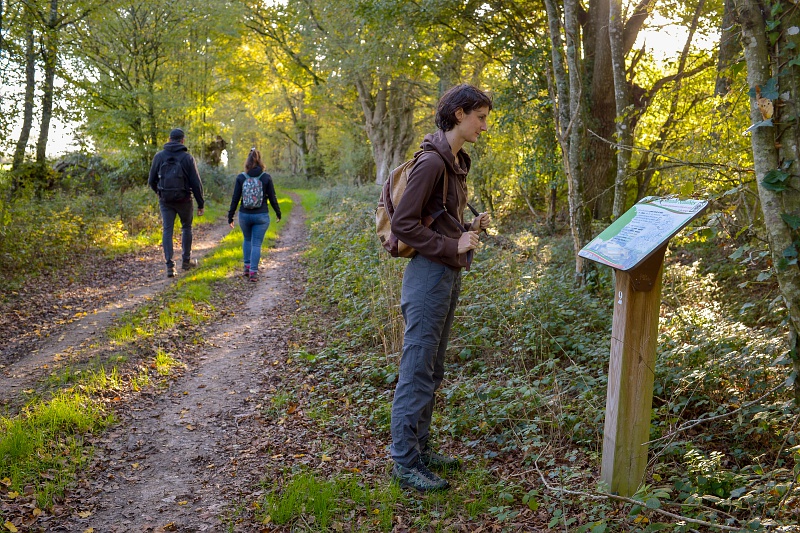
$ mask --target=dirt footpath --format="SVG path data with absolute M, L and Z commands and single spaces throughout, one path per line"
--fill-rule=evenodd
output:
M 244 308 L 225 319 L 206 326 L 203 335 L 205 343 L 199 351 L 189 354 L 185 371 L 165 392 L 145 394 L 118 414 L 123 419 L 97 442 L 92 466 L 65 503 L 71 511 L 64 517 L 50 517 L 44 525 L 47 531 L 85 531 L 102 532 L 250 530 L 250 526 L 227 523 L 226 511 L 238 503 L 245 505 L 259 494 L 253 488 L 263 474 L 263 409 L 281 381 L 273 363 L 286 352 L 290 317 L 301 296 L 303 283 L 299 257 L 305 238 L 305 227 L 300 205 L 297 200 L 291 219 L 278 224 L 288 224 L 273 248 L 262 258 L 260 282 L 253 284 L 240 277 L 252 292 Z
M 59 272 L 51 279 L 47 279 L 22 289 L 19 294 L 0 309 L 0 404 L 15 407 L 22 399 L 22 391 L 34 387 L 36 382 L 48 376 L 55 370 L 66 365 L 85 363 L 92 355 L 92 347 L 117 317 L 142 305 L 174 281 L 166 276 L 162 248 L 158 246 L 146 249 L 120 259 L 110 260 L 98 256 L 84 261 L 79 274 Z M 194 227 L 193 257 L 200 258 L 217 245 L 230 230 L 229 225 L 222 223 Z M 176 246 L 176 253 L 180 254 L 180 246 Z

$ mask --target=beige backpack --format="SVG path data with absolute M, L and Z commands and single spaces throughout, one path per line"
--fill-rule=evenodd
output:
M 383 186 L 375 213 L 376 221 L 376 232 L 383 247 L 389 252 L 392 257 L 402 257 L 409 258 L 414 256 L 416 252 L 413 248 L 398 240 L 396 236 L 391 232 L 391 221 L 395 210 L 395 206 L 399 204 L 408 182 L 408 175 L 421 154 L 426 152 L 422 151 L 413 158 L 403 163 L 392 171 Z M 443 190 L 442 209 L 424 218 L 420 221 L 425 227 L 429 227 L 437 217 L 446 211 L 446 203 L 448 183 L 447 171 L 445 169 Z M 438 152 L 428 151 L 435 153 L 441 156 Z

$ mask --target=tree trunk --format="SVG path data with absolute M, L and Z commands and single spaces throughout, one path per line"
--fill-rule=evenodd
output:
M 392 169 L 398 166 L 406 159 L 406 155 L 414 139 L 413 117 L 414 107 L 412 94 L 401 80 L 383 77 L 378 80 L 377 92 L 374 96 L 366 82 L 360 78 L 356 80 L 358 98 L 365 116 L 366 132 L 372 146 L 373 157 L 376 164 L 376 183 L 380 185 L 384 183 Z
M 782 102 L 783 106 L 776 106 L 775 124 L 787 124 L 778 144 L 775 127 L 759 127 L 753 130 L 751 141 L 757 185 L 776 274 L 789 316 L 789 347 L 795 374 L 800 373 L 800 355 L 798 351 L 798 332 L 800 328 L 800 270 L 797 264 L 797 252 L 795 234 L 782 215 L 800 215 L 800 192 L 798 188 L 798 126 L 792 118 L 797 114 L 796 102 L 800 94 L 800 76 L 796 67 L 789 67 L 789 71 L 782 77 L 780 91 L 789 92 L 789 98 Z M 783 48 L 787 43 L 780 41 L 773 47 L 769 45 L 766 23 L 758 2 L 754 0 L 735 0 L 742 29 L 742 41 L 748 72 L 748 84 L 753 90 L 757 87 L 764 87 L 774 72 L 777 77 L 778 67 L 786 58 L 781 57 L 781 51 L 792 53 L 796 46 Z M 776 190 L 774 186 L 765 186 L 764 179 L 770 171 L 785 171 L 788 186 L 784 191 Z M 769 32 L 776 31 L 787 35 L 786 29 L 798 23 L 797 14 L 785 16 L 781 23 L 782 28 L 771 28 Z M 755 99 L 751 98 L 751 119 L 754 124 L 763 120 Z M 795 403 L 800 406 L 800 380 L 794 379 Z M 771 56 L 771 51 L 776 52 L 776 57 Z
M 2 0 L 0 0 L 0 57 L 2 57 L 2 53 L 4 49 L 4 41 L 3 37 L 4 33 L 4 24 L 5 16 L 7 11 L 5 8 L 5 2 Z
M 580 27 L 578 23 L 578 0 L 564 0 L 563 5 L 563 25 L 558 5 L 554 0 L 544 0 L 548 19 L 548 32 L 550 36 L 554 84 L 550 83 L 550 91 L 554 92 L 556 133 L 561 151 L 568 188 L 569 219 L 575 259 L 575 282 L 582 285 L 585 281 L 585 260 L 577 254 L 588 241 L 590 229 L 590 216 L 584 201 L 582 153 L 585 148 L 585 140 L 582 115 L 582 80 L 580 34 Z M 564 41 L 561 35 L 562 26 L 564 30 Z
M 450 88 L 461 82 L 461 69 L 463 61 L 464 51 L 464 42 L 467 38 L 463 38 L 455 43 L 450 50 L 446 51 L 441 58 L 439 72 L 438 95 L 440 97 Z
M 34 33 L 32 28 L 29 28 L 26 34 L 26 77 L 25 94 L 23 112 L 23 122 L 21 128 L 20 135 L 16 145 L 12 163 L 12 171 L 18 169 L 24 161 L 28 142 L 32 128 L 35 87 L 35 77 L 36 59 Z
M 281 81 L 279 81 L 281 88 L 281 93 L 290 113 L 294 134 L 290 139 L 300 151 L 299 156 L 300 171 L 307 179 L 311 179 L 311 171 L 309 163 L 310 149 L 309 151 L 306 122 L 305 117 L 300 116 L 303 112 L 302 108 L 296 110 L 285 84 Z M 272 71 L 277 80 L 281 80 L 276 68 L 272 66 Z
M 567 174 L 570 221 L 575 259 L 575 281 L 582 286 L 585 282 L 585 260 L 577 254 L 589 240 L 591 215 L 586 206 L 584 195 L 584 174 L 587 170 L 584 164 L 586 146 L 583 122 L 582 96 L 582 81 L 580 31 L 578 20 L 578 0 L 564 0 L 564 23 L 566 47 L 566 56 L 569 85 L 570 122 L 566 132 L 569 136 L 568 145 L 568 163 Z
M 43 163 L 46 159 L 46 151 L 53 108 L 53 102 L 54 82 L 57 63 L 59 45 L 58 28 L 58 0 L 51 0 L 49 17 L 43 37 L 43 47 L 42 51 L 44 68 L 44 83 L 42 100 L 41 123 L 36 149 L 36 163 Z
M 594 133 L 587 138 L 588 148 L 583 154 L 585 197 L 587 207 L 597 219 L 606 219 L 612 214 L 614 181 L 616 161 L 613 148 L 610 142 L 615 132 L 615 124 L 616 108 L 609 33 L 609 0 L 594 0 L 589 3 L 589 19 L 584 31 L 584 64 L 587 81 L 584 95 L 587 106 L 586 113 L 586 127 Z
M 614 189 L 614 197 L 612 215 L 614 219 L 620 218 L 625 209 L 627 175 L 632 153 L 629 148 L 632 144 L 633 135 L 629 110 L 631 100 L 629 86 L 625 71 L 625 56 L 623 40 L 624 25 L 622 18 L 622 0 L 611 0 L 609 12 L 609 35 L 611 58 L 614 82 L 614 88 L 616 113 L 617 168 Z
M 717 74 L 715 86 L 715 96 L 724 96 L 729 93 L 731 84 L 731 78 L 726 70 L 733 64 L 741 50 L 741 44 L 738 31 L 734 31 L 735 11 L 734 0 L 724 0 L 723 15 L 720 32 Z

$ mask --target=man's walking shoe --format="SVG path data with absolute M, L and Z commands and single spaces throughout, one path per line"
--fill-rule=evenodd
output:
M 258 280 L 258 271 L 252 271 L 252 269 L 249 273 L 249 281 L 252 282 L 257 282 Z
M 188 270 L 196 267 L 198 263 L 196 259 L 191 259 L 187 261 L 186 260 L 182 261 L 182 270 Z
M 175 275 L 175 270 L 174 266 L 167 266 L 167 277 L 170 278 L 174 277 Z
M 421 492 L 437 491 L 444 490 L 449 488 L 449 483 L 432 472 L 418 459 L 416 463 L 413 467 L 409 468 L 404 467 L 398 464 L 394 465 L 391 475 L 392 479 L 398 482 L 402 487 L 409 487 Z
M 462 467 L 460 459 L 438 453 L 426 447 L 420 454 L 420 459 L 427 467 L 443 471 L 459 470 Z

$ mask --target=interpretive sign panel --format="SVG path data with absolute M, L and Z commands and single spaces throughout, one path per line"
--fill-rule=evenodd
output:
M 582 257 L 587 258 L 623 271 L 631 270 L 641 263 L 701 213 L 709 203 L 703 200 L 682 200 L 675 198 L 647 197 L 638 202 L 582 249 L 578 254 Z

